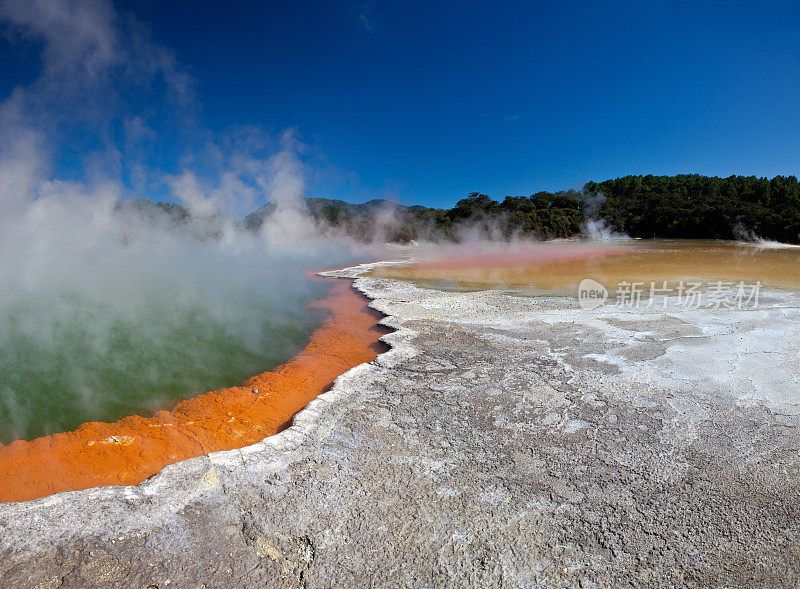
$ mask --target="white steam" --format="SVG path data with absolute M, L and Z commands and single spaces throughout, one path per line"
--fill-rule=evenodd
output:
M 599 241 L 620 240 L 627 240 L 631 238 L 626 234 L 616 231 L 603 219 L 588 219 L 583 226 L 583 231 L 590 239 Z
M 191 125 L 194 118 L 193 80 L 181 70 L 170 51 L 151 42 L 135 20 L 118 15 L 108 0 L 0 0 L 0 18 L 12 43 L 38 40 L 42 53 L 42 70 L 36 82 L 16 88 L 0 105 L 0 424 L 0 442 L 70 427 L 86 419 L 110 419 L 175 400 L 170 396 L 195 394 L 218 382 L 216 377 L 241 378 L 269 368 L 305 338 L 311 325 L 306 305 L 318 295 L 303 273 L 351 260 L 353 253 L 346 241 L 324 241 L 311 235 L 312 224 L 302 212 L 303 147 L 292 130 L 274 140 L 256 130 L 207 141 L 202 154 L 187 152 L 177 174 L 162 172 L 150 154 L 160 138 L 149 110 L 125 99 L 132 86 L 145 93 L 163 86 L 162 94 L 149 97 L 171 113 L 168 124 Z M 121 206 L 119 202 L 149 196 L 136 190 L 164 190 L 187 207 L 192 217 L 189 221 L 150 207 Z M 232 219 L 269 200 L 277 204 L 276 212 L 259 234 L 243 231 Z M 61 146 L 76 141 L 85 148 L 78 169 L 66 179 L 56 177 Z M 109 120 L 122 119 L 123 140 L 114 139 Z M 208 384 L 191 377 L 197 372 L 212 380 Z M 149 388 L 155 397 L 142 397 L 140 388 Z M 162 373 L 170 373 L 170 383 L 159 380 Z
M 591 239 L 598 241 L 621 240 L 631 239 L 627 234 L 617 231 L 609 225 L 606 220 L 597 218 L 601 207 L 606 200 L 606 196 L 602 193 L 595 193 L 597 194 L 585 195 L 582 201 L 582 207 L 586 220 L 583 225 L 583 233 Z
M 747 245 L 761 249 L 775 250 L 782 249 L 793 249 L 800 248 L 800 245 L 792 244 L 788 244 L 771 240 L 767 240 L 759 236 L 752 230 L 747 228 L 742 222 L 738 222 L 733 228 L 734 238 L 743 245 Z

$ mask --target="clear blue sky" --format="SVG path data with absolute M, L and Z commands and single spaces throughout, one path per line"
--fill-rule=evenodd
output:
M 173 49 L 179 61 L 196 78 L 201 124 L 216 133 L 241 125 L 259 125 L 276 132 L 291 126 L 348 180 L 336 182 L 311 180 L 309 194 L 361 201 L 377 196 L 394 196 L 403 202 L 448 206 L 470 191 L 482 191 L 493 197 L 580 186 L 587 180 L 601 180 L 631 173 L 731 175 L 798 174 L 800 166 L 800 3 L 788 1 L 509 2 L 378 0 L 193 1 L 129 0 L 115 4 L 120 13 L 130 12 L 149 26 L 154 40 Z M 3 90 L 31 78 L 31 55 L 5 52 L 0 62 Z

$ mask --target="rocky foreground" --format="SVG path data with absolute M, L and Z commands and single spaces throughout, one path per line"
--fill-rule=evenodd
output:
M 800 295 L 787 292 L 767 293 L 756 311 L 685 309 L 577 309 L 574 299 L 520 297 L 500 292 L 444 293 L 393 281 L 360 278 L 355 283 L 397 330 L 383 338 L 393 349 L 347 373 L 296 417 L 293 427 L 242 450 L 215 453 L 173 465 L 137 487 L 109 487 L 60 494 L 32 502 L 0 505 L 0 585 L 11 587 L 155 586 L 160 587 L 543 586 L 547 587 L 631 585 L 796 586 L 800 583 Z

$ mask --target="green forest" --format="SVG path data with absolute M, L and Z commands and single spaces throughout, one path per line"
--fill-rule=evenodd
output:
M 754 235 L 766 239 L 789 243 L 800 243 L 800 188 L 796 176 L 777 176 L 770 180 L 753 176 L 708 177 L 699 175 L 648 176 L 627 176 L 599 183 L 588 182 L 583 191 L 588 194 L 602 193 L 606 198 L 597 215 L 614 227 L 634 237 L 653 237 L 731 239 Z
M 697 175 L 653 176 L 632 175 L 601 182 L 588 182 L 581 191 L 540 192 L 530 196 L 507 196 L 499 202 L 483 194 L 471 193 L 450 209 L 410 208 L 401 207 L 395 224 L 388 228 L 387 239 L 394 241 L 406 241 L 433 236 L 456 240 L 466 226 L 478 229 L 495 238 L 509 238 L 515 235 L 537 237 L 543 239 L 576 237 L 583 233 L 587 219 L 604 220 L 608 227 L 633 237 L 650 238 L 745 239 L 759 238 L 789 243 L 800 243 L 800 188 L 796 176 L 777 176 L 773 179 L 739 176 L 722 178 Z M 352 227 L 364 225 L 363 219 Z M 344 219 L 345 224 L 356 220 Z
M 305 198 L 305 208 L 321 232 L 342 232 L 362 241 L 383 241 L 406 243 L 416 240 L 459 241 L 475 234 L 491 239 L 506 240 L 516 237 L 546 239 L 579 237 L 585 234 L 588 220 L 602 221 L 609 230 L 641 238 L 760 239 L 800 244 L 800 186 L 795 176 L 777 176 L 773 179 L 739 176 L 723 178 L 696 175 L 654 176 L 631 175 L 611 180 L 585 183 L 584 189 L 537 193 L 530 196 L 507 196 L 500 202 L 478 192 L 471 193 L 449 209 L 402 205 L 379 199 L 360 204 L 325 198 Z M 121 209 L 149 215 L 166 212 L 173 222 L 184 223 L 191 219 L 188 211 L 181 206 L 147 201 L 133 201 L 119 205 Z M 269 203 L 244 218 L 241 224 L 256 232 L 276 208 Z

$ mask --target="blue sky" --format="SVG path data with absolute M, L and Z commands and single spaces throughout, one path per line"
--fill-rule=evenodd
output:
M 171 49 L 181 66 L 193 76 L 200 110 L 197 123 L 212 134 L 254 125 L 276 133 L 292 126 L 330 172 L 309 178 L 309 196 L 332 196 L 355 202 L 383 196 L 406 202 L 448 207 L 471 190 L 487 193 L 494 198 L 571 187 L 631 173 L 731 175 L 799 174 L 800 148 L 800 3 L 787 1 L 489 2 L 392 0 L 237 2 L 129 0 L 115 4 L 120 14 L 131 14 L 148 26 L 154 41 Z M 35 50 L 15 42 L 0 51 L 0 89 L 6 96 L 14 86 L 35 79 L 38 62 Z M 156 155 L 163 170 L 175 169 L 180 156 L 178 143 L 172 144 L 168 132 Z

